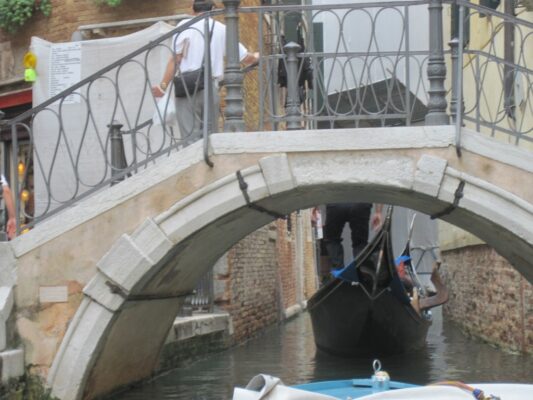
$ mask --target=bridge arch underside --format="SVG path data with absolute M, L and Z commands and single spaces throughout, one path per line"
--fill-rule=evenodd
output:
M 123 235 L 99 262 L 97 273 L 84 290 L 85 296 L 63 340 L 48 376 L 53 395 L 64 400 L 96 397 L 119 387 L 150 376 L 157 362 L 158 356 L 184 295 L 190 292 L 204 273 L 233 245 L 248 234 L 273 220 L 270 215 L 248 207 L 235 174 L 231 174 L 180 200 L 162 214 L 146 220 L 130 235 Z M 437 213 L 450 205 L 461 180 L 465 181 L 464 194 L 455 210 L 442 218 L 480 237 L 510 261 L 529 281 L 533 281 L 533 269 L 527 260 L 533 259 L 533 216 L 528 202 L 477 177 L 450 167 L 443 154 L 454 154 L 454 148 L 445 148 L 442 154 L 424 149 L 394 152 L 394 156 L 380 152 L 339 151 L 332 157 L 320 152 L 266 154 L 258 155 L 258 163 L 241 170 L 251 201 L 267 209 L 283 215 L 295 210 L 332 202 L 361 201 L 399 205 L 430 214 Z M 235 154 L 234 163 L 238 165 L 239 154 Z M 216 153 L 211 159 L 217 166 Z

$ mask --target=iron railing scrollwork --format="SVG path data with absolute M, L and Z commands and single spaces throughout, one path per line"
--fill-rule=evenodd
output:
M 195 138 L 203 138 L 204 159 L 209 163 L 208 135 L 218 127 L 209 118 L 213 110 L 207 109 L 197 124 L 202 133 L 181 131 L 172 112 L 173 96 L 159 104 L 149 89 L 161 79 L 161 70 L 156 61 L 173 55 L 173 39 L 199 21 L 205 22 L 199 31 L 208 33 L 206 17 L 225 17 L 227 62 L 225 72 L 226 97 L 223 126 L 225 131 L 374 127 L 422 124 L 449 124 L 447 102 L 457 130 L 457 146 L 460 150 L 460 135 L 463 125 L 519 145 L 531 146 L 533 137 L 533 23 L 462 0 L 414 0 L 320 5 L 240 7 L 240 0 L 224 0 L 225 10 L 217 10 L 195 18 L 95 73 L 36 107 L 7 122 L 13 141 L 13 171 L 20 162 L 33 165 L 37 204 L 32 215 L 24 215 L 29 226 L 152 164 L 187 145 Z M 244 77 L 238 61 L 239 16 L 257 22 L 257 36 L 245 38 L 250 43 L 255 43 L 261 55 L 259 65 Z M 459 7 L 457 38 L 447 37 L 446 8 Z M 17 134 L 21 131 L 28 133 L 30 150 L 23 160 L 18 159 Z M 99 94 L 104 92 L 109 100 L 105 108 L 98 105 Z M 22 181 L 13 188 L 19 197 L 26 184 Z M 466 29 L 467 24 L 483 24 L 484 30 Z M 74 97 L 79 105 L 74 114 L 68 100 Z M 210 104 L 209 90 L 203 90 L 204 104 Z M 132 76 L 136 83 L 135 97 L 130 93 Z M 17 201 L 18 215 L 24 214 L 24 207 Z M 205 45 L 205 60 L 210 60 L 209 46 Z M 119 130 L 109 130 L 112 124 L 123 125 Z M 123 154 L 117 147 L 122 142 Z

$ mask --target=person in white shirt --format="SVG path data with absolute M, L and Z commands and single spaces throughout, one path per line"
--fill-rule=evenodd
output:
M 8 182 L 3 174 L 0 177 L 0 183 L 1 189 L 0 193 L 4 200 L 7 213 L 6 233 L 9 240 L 13 239 L 16 235 L 16 217 L 15 206 L 12 193 L 10 188 Z
M 155 97 L 163 96 L 176 72 L 183 73 L 199 69 L 204 64 L 204 54 L 205 21 L 202 20 L 192 25 L 184 31 L 175 36 L 173 40 L 175 56 L 170 58 L 160 84 L 152 88 L 152 92 Z M 226 46 L 226 25 L 209 18 L 211 67 L 213 91 L 213 112 L 214 122 L 213 131 L 216 132 L 219 113 L 219 82 L 223 79 L 224 69 L 224 61 Z M 189 138 L 188 142 L 199 139 L 202 135 L 204 102 L 204 90 L 199 90 L 189 96 L 181 97 L 176 97 L 176 111 L 182 138 Z M 239 51 L 240 61 L 245 65 L 250 65 L 259 62 L 259 53 L 251 53 L 239 42 Z M 195 16 L 213 9 L 214 4 L 212 0 L 192 0 L 193 13 Z M 187 20 L 179 22 L 178 26 L 184 24 Z

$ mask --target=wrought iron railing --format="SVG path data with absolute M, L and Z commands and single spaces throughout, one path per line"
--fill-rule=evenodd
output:
M 198 29 L 194 24 L 208 22 L 206 17 L 220 15 L 222 11 L 215 11 L 200 17 L 196 17 L 125 57 L 120 59 L 39 105 L 4 124 L 12 131 L 13 154 L 12 169 L 16 172 L 19 164 L 25 165 L 25 174 L 19 182 L 15 180 L 14 189 L 19 195 L 27 188 L 32 169 L 36 196 L 33 215 L 28 215 L 17 201 L 17 212 L 30 227 L 39 221 L 102 189 L 119 181 L 189 143 L 192 137 L 206 135 L 208 125 L 199 120 L 193 131 L 185 131 L 178 126 L 176 118 L 169 118 L 168 114 L 173 108 L 173 96 L 156 99 L 151 92 L 151 88 L 159 83 L 162 75 L 161 64 L 154 68 L 156 61 L 163 59 L 168 60 L 173 54 L 173 42 L 184 32 L 191 29 Z M 21 159 L 18 149 L 18 135 L 29 137 L 30 150 Z M 192 103 L 200 96 L 208 96 L 209 90 L 190 94 L 189 99 Z M 110 100 L 102 105 L 102 94 Z M 209 100 L 204 98 L 204 104 L 209 104 Z M 209 52 L 204 59 L 209 60 Z
M 242 13 L 255 14 L 258 22 L 258 39 L 261 54 L 259 90 L 260 104 L 257 123 L 252 129 L 261 130 L 282 127 L 290 129 L 404 125 L 423 120 L 427 111 L 428 80 L 425 74 L 430 53 L 429 36 L 425 36 L 423 41 L 413 39 L 409 21 L 418 16 L 427 20 L 427 1 L 394 1 L 396 2 L 354 3 L 338 5 L 278 6 L 240 9 Z
M 175 103 L 171 95 L 159 105 L 149 89 L 161 80 L 162 66 L 155 62 L 173 55 L 173 39 L 197 22 L 204 22 L 201 32 L 209 32 L 206 17 L 224 17 L 227 28 L 226 49 L 224 131 L 298 129 L 449 123 L 447 94 L 456 124 L 458 145 L 463 124 L 496 136 L 502 134 L 517 144 L 533 142 L 533 94 L 531 57 L 532 23 L 463 1 L 416 0 L 329 5 L 238 7 L 239 0 L 224 0 L 225 9 L 207 13 L 188 22 L 8 122 L 13 137 L 12 167 L 15 172 L 18 164 L 33 165 L 37 197 L 33 215 L 25 215 L 27 224 L 31 225 L 151 164 L 190 143 L 197 133 L 180 130 L 175 117 L 167 118 Z M 243 99 L 243 75 L 238 58 L 238 14 L 257 23 L 257 35 L 246 40 L 256 44 L 261 56 L 257 70 L 247 76 Z M 459 7 L 461 22 L 450 49 L 445 48 L 443 7 Z M 483 45 L 477 40 L 465 40 L 465 26 L 482 15 L 488 21 Z M 208 133 L 222 127 L 222 122 L 209 120 L 213 110 L 207 108 L 200 123 L 205 158 L 208 163 Z M 514 25 L 514 59 L 506 58 L 501 32 Z M 25 160 L 18 159 L 17 131 L 24 131 L 29 138 L 30 148 Z M 14 182 L 19 216 L 24 213 L 19 200 L 28 180 L 28 167 L 21 184 Z M 97 92 L 104 90 L 110 99 L 107 107 L 99 107 Z M 131 95 L 131 79 L 125 79 L 134 71 L 136 89 L 135 96 Z M 212 104 L 209 90 L 200 92 L 205 104 Z M 80 107 L 74 114 L 68 103 L 75 97 Z M 522 96 L 517 97 L 516 83 L 520 80 Z M 205 60 L 210 60 L 210 53 L 206 51 Z M 511 80 L 515 83 L 512 90 L 508 85 Z M 207 73 L 205 87 L 210 87 Z
M 533 21 L 525 21 L 507 13 L 503 13 L 462 0 L 458 0 L 452 3 L 456 9 L 459 27 L 455 40 L 451 42 L 453 58 L 452 75 L 453 84 L 451 113 L 458 127 L 463 124 L 515 144 L 525 143 L 530 149 L 533 142 Z M 470 29 L 470 26 L 478 26 L 477 30 Z

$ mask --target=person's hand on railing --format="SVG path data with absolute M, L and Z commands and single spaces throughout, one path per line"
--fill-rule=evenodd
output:
M 162 85 L 156 85 L 151 88 L 152 94 L 153 96 L 157 98 L 161 97 L 165 94 L 165 90 L 160 86 Z
M 6 231 L 8 239 L 11 240 L 15 238 L 16 234 L 16 219 L 13 217 L 12 217 L 8 219 L 6 226 Z
M 253 67 L 259 64 L 260 55 L 259 52 L 250 52 L 243 58 L 242 63 L 247 67 Z

